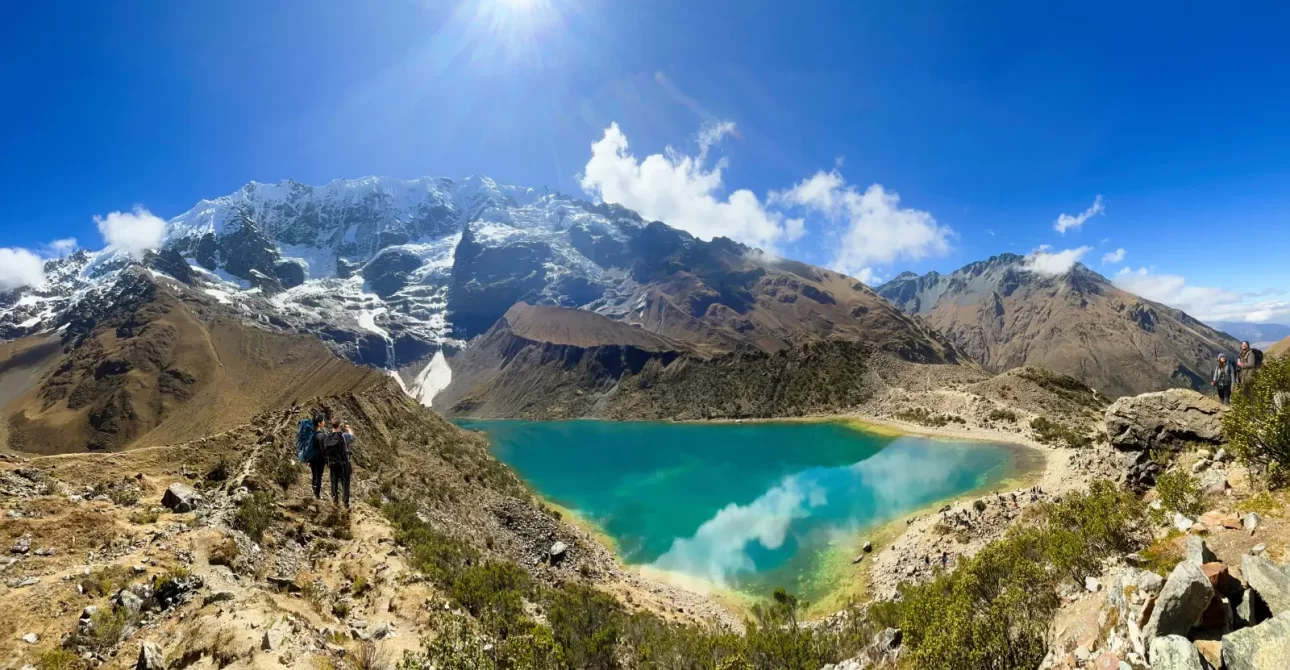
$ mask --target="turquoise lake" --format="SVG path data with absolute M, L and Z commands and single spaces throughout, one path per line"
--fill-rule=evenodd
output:
M 542 496 L 592 522 L 614 541 L 626 564 L 656 568 L 758 596 L 782 585 L 812 599 L 828 591 L 832 577 L 820 578 L 825 566 L 854 551 L 864 530 L 941 500 L 988 487 L 1034 466 L 1016 447 L 869 433 L 838 422 L 722 423 L 609 422 L 586 420 L 554 422 L 460 420 L 461 427 L 486 432 L 495 455 L 512 467 Z

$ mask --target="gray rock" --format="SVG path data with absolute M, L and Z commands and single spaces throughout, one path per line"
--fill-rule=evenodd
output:
M 200 504 L 202 497 L 192 488 L 182 483 L 176 482 L 168 487 L 161 501 L 162 505 L 176 513 L 184 513 L 193 511 Z
M 568 549 L 567 544 L 562 541 L 557 541 L 550 547 L 549 554 L 551 561 L 554 562 L 559 561 L 566 553 Z
M 1164 579 L 1155 573 L 1145 570 L 1134 568 L 1127 568 L 1122 570 L 1111 584 L 1107 596 L 1107 602 L 1119 612 L 1121 616 L 1127 617 L 1132 610 L 1128 594 L 1147 596 L 1158 593 L 1164 584 Z
M 1265 606 L 1260 603 L 1256 606 L 1255 602 L 1258 597 L 1254 592 L 1247 589 L 1242 592 L 1241 599 L 1234 609 L 1234 625 L 1238 628 L 1258 624 L 1263 618 L 1264 610 Z
M 1225 448 L 1219 448 L 1213 457 L 1213 460 L 1220 463 L 1226 460 L 1228 455 Z
M 890 651 L 900 647 L 903 640 L 903 631 L 898 628 L 886 628 L 879 634 L 878 641 L 882 649 Z
M 136 664 L 136 670 L 163 670 L 165 666 L 164 657 L 159 646 L 153 642 L 146 641 L 141 644 L 139 653 Z
M 117 594 L 117 602 L 127 613 L 133 617 L 137 617 L 142 610 L 144 602 L 142 598 L 129 590 L 123 590 Z
M 265 631 L 260 644 L 260 648 L 265 651 L 275 651 L 279 649 L 283 641 L 283 633 L 274 627 Z
M 1097 578 L 1089 576 L 1085 580 L 1085 589 L 1090 592 L 1095 593 L 1101 590 L 1102 586 L 1101 582 Z
M 1260 518 L 1258 514 L 1253 512 L 1248 512 L 1242 519 L 1242 526 L 1244 530 L 1248 531 L 1252 534 L 1258 526 L 1260 522 Z
M 1217 400 L 1188 389 L 1171 389 L 1164 391 L 1120 398 L 1107 409 L 1105 416 L 1107 434 L 1111 444 L 1118 449 L 1136 451 L 1151 449 L 1163 449 L 1178 450 L 1190 443 L 1199 442 L 1218 445 L 1223 441 L 1221 421 L 1225 409 Z
M 30 551 L 31 541 L 30 536 L 24 536 L 16 541 L 14 545 L 10 548 L 12 553 L 21 554 L 26 554 Z
M 867 541 L 863 544 L 862 549 L 865 553 L 869 553 L 873 551 L 873 546 L 871 541 Z
M 230 591 L 219 591 L 210 594 L 205 597 L 204 602 L 206 605 L 234 600 L 234 593 Z
M 1266 551 L 1266 544 L 1260 543 L 1252 547 L 1249 552 L 1252 555 L 1260 555 Z
M 1290 611 L 1290 574 L 1266 558 L 1247 554 L 1242 557 L 1241 573 L 1246 583 L 1267 605 L 1272 616 L 1277 617 Z
M 1222 654 L 1224 670 L 1262 670 L 1290 668 L 1290 614 L 1283 614 L 1258 625 L 1239 630 L 1224 636 Z
M 91 621 L 93 616 L 97 613 L 98 607 L 94 605 L 88 605 L 83 610 L 79 618 L 80 622 L 87 622 Z
M 382 623 L 372 633 L 375 640 L 382 640 L 393 636 L 393 632 L 389 623 Z
M 1161 637 L 1157 637 L 1151 641 L 1149 658 L 1153 670 L 1203 670 L 1199 653 L 1189 640 L 1185 637 L 1180 635 L 1169 635 Z
M 1177 565 L 1166 580 L 1147 623 L 1143 628 L 1144 639 L 1150 648 L 1157 637 L 1172 635 L 1186 635 L 1199 620 L 1214 596 L 1214 591 L 1207 576 L 1202 572 L 1199 566 L 1184 560 Z
M 1197 535 L 1188 536 L 1185 555 L 1186 561 L 1198 566 L 1203 564 L 1217 562 L 1217 557 L 1207 546 L 1203 538 Z
M 1210 462 L 1206 460 L 1199 460 L 1192 464 L 1191 471 L 1192 474 L 1197 474 L 1205 470 L 1210 466 Z
M 26 633 L 22 638 L 23 641 L 28 644 L 36 644 L 39 640 L 38 634 L 32 633 Z

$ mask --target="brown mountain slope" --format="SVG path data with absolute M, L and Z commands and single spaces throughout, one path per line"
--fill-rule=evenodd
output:
M 771 353 L 754 349 L 710 355 L 680 343 L 593 313 L 570 309 L 517 304 L 492 328 L 452 361 L 452 383 L 434 399 L 435 407 L 449 414 L 481 417 L 659 419 L 793 416 L 849 408 L 867 399 L 878 380 L 871 370 L 874 357 L 908 365 L 891 353 L 876 352 L 871 346 L 844 340 L 810 342 Z
M 1075 377 L 1113 398 L 1176 386 L 1204 389 L 1218 353 L 1236 351 L 1237 341 L 1178 310 L 1143 299 L 1115 287 L 1102 276 L 1081 265 L 1054 277 L 1027 269 L 1024 257 L 1008 254 L 971 264 L 948 275 L 932 273 L 919 277 L 907 272 L 876 290 L 907 314 L 920 316 L 987 369 L 998 372 L 1025 365 L 1039 366 Z
M 15 353 L 0 363 L 0 388 L 11 389 L 0 396 L 6 443 L 12 449 L 43 453 L 61 453 L 92 449 L 115 449 L 178 442 L 243 422 L 263 407 L 283 405 L 323 393 L 339 393 L 368 383 L 381 373 L 340 360 L 313 337 L 286 335 L 259 329 L 196 291 L 183 290 L 167 280 L 154 280 L 148 271 L 134 268 L 123 275 L 110 295 L 97 305 L 87 305 L 62 334 L 57 351 L 48 336 L 5 345 Z
M 954 363 L 960 355 L 942 336 L 898 311 L 862 283 L 844 275 L 791 260 L 776 258 L 721 237 L 706 243 L 660 223 L 649 224 L 625 251 L 637 286 L 632 292 L 593 302 L 585 308 L 689 345 L 697 351 L 712 353 L 751 349 L 772 352 L 812 342 L 842 340 L 861 343 L 917 362 Z
M 1265 355 L 1278 357 L 1287 355 L 1290 351 L 1290 336 L 1270 346 L 1265 352 Z

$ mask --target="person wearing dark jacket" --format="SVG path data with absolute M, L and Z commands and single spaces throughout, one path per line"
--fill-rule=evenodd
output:
M 1236 372 L 1234 367 L 1224 354 L 1220 354 L 1217 365 L 1213 373 L 1212 380 L 1212 384 L 1216 389 L 1220 402 L 1225 405 L 1230 405 L 1230 400 L 1232 387 L 1236 377 Z
M 350 506 L 350 489 L 352 470 L 350 456 L 355 439 L 351 429 L 347 424 L 342 424 L 339 419 L 333 418 L 331 425 L 331 431 L 324 440 L 324 450 L 331 476 L 331 491 L 334 505 L 340 503 L 340 490 L 343 489 L 343 498 L 346 509 Z
M 321 499 L 321 490 L 324 471 L 327 463 L 323 443 L 326 432 L 326 420 L 320 415 L 314 415 L 313 420 L 315 431 L 312 440 L 312 457 L 308 462 L 311 472 L 311 482 L 314 495 L 316 499 Z
M 1243 341 L 1236 365 L 1237 369 L 1236 382 L 1236 387 L 1247 393 L 1252 388 L 1252 384 L 1258 371 L 1258 361 L 1255 352 L 1251 347 L 1249 341 Z

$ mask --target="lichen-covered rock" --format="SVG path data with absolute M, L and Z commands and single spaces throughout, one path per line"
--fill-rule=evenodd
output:
M 1153 639 L 1150 646 L 1150 658 L 1152 670 L 1203 670 L 1198 651 L 1188 639 L 1180 635 L 1170 635 Z
M 203 498 L 194 489 L 177 481 L 168 487 L 162 499 L 162 505 L 177 513 L 184 513 L 194 511 Z
M 1105 416 L 1107 435 L 1112 445 L 1124 450 L 1169 449 L 1176 450 L 1189 443 L 1219 444 L 1223 442 L 1221 422 L 1225 408 L 1215 400 L 1192 390 L 1182 389 L 1169 390 L 1119 398 L 1107 410 Z
M 1184 561 L 1176 566 L 1167 579 L 1158 597 L 1150 618 L 1143 630 L 1144 639 L 1148 642 L 1148 646 L 1154 648 L 1152 641 L 1158 637 L 1173 635 L 1185 635 L 1198 623 L 1214 596 L 1214 590 L 1208 578 L 1198 565 Z
M 1242 557 L 1241 573 L 1246 583 L 1267 605 L 1272 616 L 1276 617 L 1290 612 L 1290 573 L 1284 568 L 1263 557 L 1247 554 Z
M 1290 614 L 1283 614 L 1258 625 L 1238 630 L 1223 637 L 1222 656 L 1224 670 L 1264 670 L 1290 668 Z

